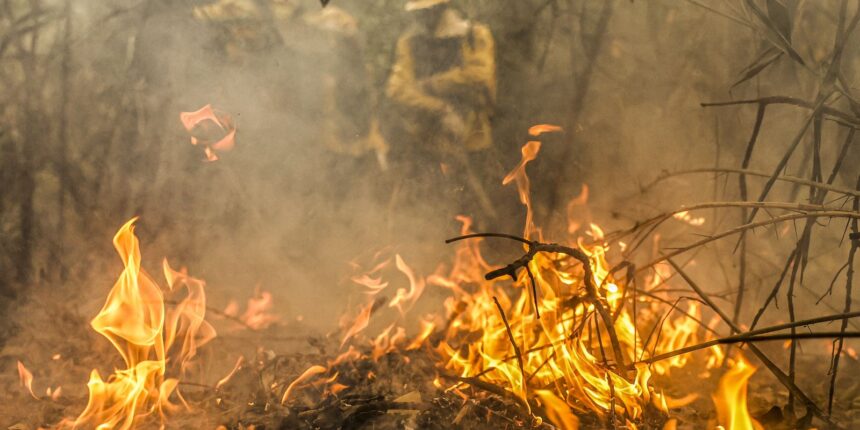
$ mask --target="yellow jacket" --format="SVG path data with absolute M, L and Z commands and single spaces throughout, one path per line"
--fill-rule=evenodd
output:
M 400 37 L 397 43 L 395 64 L 388 82 L 386 94 L 405 114 L 403 127 L 417 134 L 427 132 L 426 125 L 433 118 L 437 119 L 452 111 L 457 112 L 465 122 L 465 131 L 462 136 L 440 140 L 439 133 L 433 133 L 440 150 L 449 151 L 460 145 L 468 151 L 479 151 L 492 145 L 491 119 L 496 93 L 495 47 L 492 34 L 487 26 L 462 20 L 452 11 L 448 11 L 443 19 L 443 26 L 448 21 L 448 34 L 432 36 L 440 39 L 455 37 L 459 38 L 460 63 L 446 70 L 423 77 L 416 76 L 416 58 L 413 49 L 413 43 L 418 34 L 412 31 Z M 431 138 L 418 135 L 417 138 Z

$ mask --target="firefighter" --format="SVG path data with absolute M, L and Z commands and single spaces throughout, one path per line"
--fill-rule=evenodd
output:
M 492 146 L 491 118 L 495 101 L 496 83 L 494 40 L 488 26 L 465 19 L 449 5 L 450 0 L 411 0 L 404 7 L 414 18 L 414 25 L 401 36 L 397 42 L 395 62 L 387 84 L 386 92 L 394 120 L 387 129 L 393 155 L 414 172 L 422 166 L 427 166 L 448 177 L 445 195 L 452 195 L 447 191 L 470 189 L 466 199 L 477 200 L 485 215 L 491 215 L 493 211 L 483 184 L 495 161 L 490 157 Z
M 291 29 L 301 9 L 295 1 L 281 0 L 216 0 L 194 7 L 193 14 L 198 21 L 211 23 L 220 30 L 216 38 L 216 44 L 229 61 L 236 63 L 243 63 L 251 56 L 269 53 L 271 49 L 284 43 L 284 33 Z
M 338 159 L 362 158 L 373 151 L 383 171 L 387 168 L 386 155 L 387 147 L 381 135 L 377 121 L 373 114 L 375 103 L 368 71 L 364 59 L 364 51 L 358 32 L 358 24 L 354 17 L 335 5 L 305 15 L 304 20 L 315 31 L 312 35 L 320 49 L 315 62 L 318 78 L 321 82 L 321 90 L 318 95 L 320 102 L 321 144 Z
M 268 84 L 259 98 L 270 99 L 280 109 L 291 112 L 313 129 L 311 133 L 327 152 L 321 156 L 335 164 L 350 164 L 350 160 L 374 153 L 381 166 L 385 167 L 385 145 L 371 112 L 375 104 L 364 58 L 357 20 L 347 12 L 335 6 L 321 8 L 318 2 L 287 0 L 218 0 L 194 9 L 195 17 L 211 24 L 222 33 L 218 44 L 237 80 L 265 76 Z M 236 97 L 247 98 L 247 93 L 241 92 Z

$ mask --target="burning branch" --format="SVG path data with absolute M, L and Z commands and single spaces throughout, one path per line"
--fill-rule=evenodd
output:
M 755 345 L 749 344 L 749 348 L 759 359 L 787 389 L 804 403 L 808 411 L 835 428 L 842 428 L 833 421 L 829 414 L 820 409 L 800 388 Z M 733 333 L 741 333 L 740 329 L 732 320 L 728 315 L 724 313 L 696 283 L 673 261 L 667 257 L 665 259 L 688 284 L 731 329 Z
M 611 315 L 603 303 L 595 285 L 589 257 L 581 250 L 557 244 L 546 244 L 511 235 L 494 233 L 477 233 L 457 237 L 446 240 L 447 244 L 466 239 L 488 237 L 498 237 L 518 241 L 528 245 L 528 252 L 519 259 L 502 268 L 491 271 L 484 276 L 487 281 L 505 276 L 509 276 L 515 280 L 517 271 L 521 268 L 526 267 L 536 254 L 541 252 L 552 253 L 561 253 L 569 256 L 582 263 L 584 274 L 584 282 L 588 296 L 603 321 L 609 335 L 617 365 L 619 369 L 626 369 L 625 362 L 618 338 L 614 328 L 614 322 Z M 533 291 L 536 295 L 536 289 L 533 284 Z M 535 295 L 535 304 L 537 300 Z
M 648 364 L 668 359 L 680 355 L 687 354 L 712 347 L 716 345 L 743 343 L 759 340 L 777 340 L 774 338 L 769 338 L 762 335 L 788 329 L 795 327 L 801 327 L 840 320 L 845 321 L 855 318 L 860 318 L 860 311 L 853 312 L 809 319 L 749 331 L 739 334 L 720 338 L 694 345 L 689 346 L 663 354 L 653 356 L 633 364 L 629 365 L 629 369 L 634 369 L 636 364 Z M 839 336 L 828 336 L 831 332 L 821 332 L 817 333 L 806 333 L 796 334 L 799 336 L 810 334 L 815 338 L 830 338 Z
M 522 379 L 522 392 L 523 400 L 527 400 L 527 380 L 524 368 L 522 354 L 517 344 L 510 326 L 504 311 L 501 305 L 496 297 L 492 297 L 503 321 L 511 344 L 515 352 Z

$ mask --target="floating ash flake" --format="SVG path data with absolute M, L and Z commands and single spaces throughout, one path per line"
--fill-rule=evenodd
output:
M 208 104 L 193 112 L 180 112 L 180 120 L 186 130 L 191 136 L 191 145 L 202 145 L 207 161 L 212 162 L 219 160 L 218 153 L 231 151 L 234 147 L 237 128 L 231 116 L 215 109 Z
M 540 125 L 535 125 L 530 128 L 528 132 L 530 136 L 536 137 L 546 133 L 562 132 L 563 128 L 559 126 L 548 124 L 538 124 Z

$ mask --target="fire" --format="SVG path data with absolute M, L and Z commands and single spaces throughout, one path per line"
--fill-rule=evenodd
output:
M 658 342 L 655 350 L 656 354 L 660 354 L 673 351 L 699 342 L 698 337 L 699 327 L 697 322 L 693 318 L 700 319 L 699 303 L 695 301 L 691 301 L 687 310 L 686 314 L 692 317 L 683 316 L 673 319 L 667 318 L 660 329 L 659 336 L 661 337 Z M 683 368 L 687 363 L 689 359 L 689 355 L 679 355 L 666 360 L 654 363 L 654 368 L 658 374 L 663 375 L 669 374 L 671 368 Z
M 536 390 L 535 393 L 541 400 L 547 412 L 549 419 L 555 424 L 563 430 L 577 430 L 579 427 L 579 420 L 571 411 L 565 402 L 557 397 L 550 390 Z
M 532 126 L 529 130 L 529 135 L 536 137 L 546 133 L 561 132 L 563 131 L 563 128 L 559 126 L 548 124 L 537 124 L 539 125 Z
M 301 387 L 327 385 L 325 393 L 334 394 L 342 390 L 335 367 L 341 362 L 367 358 L 377 360 L 389 353 L 422 349 L 436 353 L 438 373 L 432 385 L 468 400 L 467 387 L 476 380 L 500 388 L 526 412 L 543 411 L 544 417 L 563 430 L 579 428 L 579 414 L 590 413 L 606 421 L 633 428 L 640 423 L 647 408 L 667 415 L 670 407 L 684 406 L 699 397 L 695 393 L 673 400 L 650 386 L 652 374 L 668 375 L 672 369 L 687 366 L 690 357 L 679 356 L 649 365 L 639 362 L 644 358 L 692 345 L 701 341 L 701 312 L 699 302 L 690 302 L 685 310 L 673 305 L 673 312 L 666 312 L 667 296 L 657 289 L 670 281 L 672 271 L 668 265 L 656 265 L 654 274 L 646 279 L 642 289 L 663 301 L 637 299 L 639 306 L 635 316 L 630 309 L 633 279 L 616 279 L 607 258 L 614 246 L 624 252 L 628 245 L 609 240 L 601 227 L 590 220 L 574 220 L 574 215 L 586 207 L 589 191 L 586 185 L 569 206 L 569 232 L 579 234 L 575 243 L 588 262 L 584 268 L 581 261 L 556 253 L 531 253 L 525 269 L 517 271 L 513 280 L 498 278 L 487 280 L 484 275 L 500 267 L 489 264 L 481 254 L 482 237 L 458 242 L 451 266 L 441 267 L 425 278 L 416 273 L 399 254 L 387 259 L 376 253 L 368 270 L 362 272 L 360 264 L 352 263 L 359 273 L 351 278 L 368 300 L 354 312 L 340 319 L 340 347 L 347 350 L 325 365 L 312 365 L 284 390 L 281 404 L 295 401 L 295 394 Z M 524 239 L 541 238 L 541 230 L 533 224 L 530 184 L 525 167 L 538 156 L 542 143 L 534 139 L 523 146 L 521 162 L 504 178 L 503 184 L 515 183 L 520 200 L 526 209 Z M 445 289 L 444 315 L 426 315 L 419 320 L 418 335 L 409 336 L 407 319 L 418 320 L 409 314 L 427 287 Z M 409 286 L 396 288 L 390 301 L 383 293 L 395 282 L 383 273 L 392 262 Z M 721 364 L 723 350 L 718 345 L 709 351 L 708 366 Z M 539 125 L 529 131 L 532 136 L 562 130 L 557 126 Z M 471 218 L 460 216 L 461 236 L 473 234 Z M 369 330 L 371 318 L 382 320 L 386 311 L 389 319 L 376 334 Z M 655 336 L 643 336 L 636 326 L 651 327 Z M 612 340 L 606 325 L 610 324 L 618 341 Z M 606 318 L 599 312 L 598 303 L 610 315 Z M 669 421 L 665 428 L 673 428 L 675 421 Z M 639 363 L 629 367 L 624 363 Z
M 370 317 L 373 311 L 375 303 L 371 302 L 362 308 L 357 316 L 347 330 L 341 343 L 342 348 L 349 340 L 351 338 L 365 329 L 366 329 L 369 323 Z
M 529 266 L 537 285 L 540 320 L 530 308 L 529 290 L 530 280 L 524 270 L 514 282 L 513 296 L 508 286 L 498 280 L 486 281 L 482 275 L 492 268 L 480 256 L 479 239 L 459 244 L 456 260 L 449 275 L 436 277 L 432 282 L 450 289 L 453 295 L 446 303 L 451 323 L 436 351 L 443 357 L 442 368 L 465 378 L 481 375 L 481 379 L 508 389 L 526 402 L 532 393 L 545 404 L 549 419 L 563 428 L 575 428 L 572 411 L 591 411 L 604 418 L 610 414 L 625 415 L 634 420 L 641 417 L 646 405 L 653 402 L 658 408 L 665 400 L 648 385 L 650 370 L 644 366 L 637 367 L 635 378 L 631 381 L 620 371 L 613 368 L 609 342 L 604 328 L 599 328 L 594 305 L 586 302 L 582 267 L 559 255 L 536 254 Z M 604 236 L 599 226 L 591 223 L 588 233 L 599 244 L 589 246 L 580 240 L 580 249 L 589 257 L 594 284 L 598 285 L 612 313 L 617 314 L 614 327 L 624 348 L 622 354 L 632 361 L 634 349 L 642 350 L 634 334 L 633 320 L 624 307 L 622 284 L 612 279 L 606 259 L 606 244 L 601 243 Z M 527 211 L 526 235 L 538 231 L 531 223 L 528 176 L 524 173 L 526 164 L 537 157 L 541 143 L 533 141 L 524 145 L 522 162 L 505 178 L 505 183 L 516 181 L 518 193 Z M 509 322 L 514 343 L 509 341 L 503 316 L 493 306 L 493 298 L 497 298 Z M 476 332 L 482 334 L 478 342 L 467 342 Z M 519 349 L 524 364 L 521 371 L 516 359 Z M 473 292 L 463 288 L 467 284 L 478 285 Z M 468 223 L 464 222 L 463 234 L 470 233 Z M 555 387 L 551 391 L 538 387 Z M 583 336 L 586 329 L 593 335 Z
M 585 184 L 583 184 L 579 196 L 571 200 L 567 205 L 568 233 L 573 234 L 577 232 L 581 227 L 582 223 L 590 220 L 590 213 L 587 205 L 589 197 L 589 187 Z
M 281 404 L 285 404 L 290 397 L 293 392 L 298 388 L 300 384 L 314 377 L 315 376 L 326 372 L 328 368 L 319 365 L 315 365 L 310 367 L 291 383 L 286 390 L 283 395 L 281 400 Z
M 21 361 L 17 361 L 17 368 L 19 376 L 19 381 L 21 386 L 26 388 L 31 396 L 35 399 L 40 399 L 34 392 L 32 386 L 34 377 L 32 373 L 27 369 Z
M 141 267 L 141 255 L 138 238 L 134 234 L 135 217 L 120 228 L 114 238 L 114 245 L 123 262 L 124 269 L 110 292 L 102 309 L 91 322 L 91 327 L 110 341 L 123 358 L 125 369 L 117 370 L 106 381 L 95 368 L 92 372 L 88 383 L 89 400 L 85 409 L 72 424 L 72 428 L 127 429 L 135 427 L 142 421 L 158 418 L 163 424 L 167 413 L 178 411 L 182 407 L 171 400 L 173 394 L 187 407 L 178 390 L 179 378 L 185 374 L 197 352 L 198 348 L 215 337 L 215 330 L 204 320 L 206 304 L 203 281 L 188 276 L 185 270 L 175 271 L 164 260 L 163 269 L 168 287 L 163 290 Z M 165 308 L 165 294 L 175 295 L 181 292 L 185 294 L 183 299 L 172 309 Z
M 397 308 L 396 320 L 374 335 L 366 334 L 371 316 L 385 299 L 380 293 L 390 286 L 381 271 L 392 260 L 374 258 L 374 268 L 351 278 L 374 298 L 342 324 L 342 344 L 368 342 L 373 360 L 393 351 L 407 351 L 426 347 L 438 354 L 439 375 L 433 385 L 467 399 L 465 389 L 474 378 L 503 389 L 529 412 L 537 405 L 551 422 L 561 429 L 578 429 L 577 414 L 588 413 L 634 428 L 649 406 L 666 414 L 670 406 L 686 405 L 697 397 L 695 393 L 677 400 L 668 398 L 650 386 L 652 370 L 661 376 L 687 364 L 688 357 L 680 356 L 652 365 L 638 364 L 632 373 L 623 364 L 699 342 L 701 313 L 697 302 L 691 302 L 686 310 L 667 314 L 662 303 L 644 301 L 635 317 L 629 309 L 630 279 L 615 279 L 607 259 L 612 246 L 602 228 L 589 220 L 572 219 L 586 207 L 589 191 L 586 185 L 570 205 L 569 232 L 580 234 L 575 244 L 588 257 L 588 271 L 578 261 L 561 254 L 535 253 L 527 264 L 528 270 L 520 270 L 514 280 L 485 279 L 485 274 L 495 269 L 481 255 L 481 238 L 459 241 L 450 269 L 441 268 L 425 279 L 417 275 L 398 255 L 394 259 L 396 268 L 409 279 L 409 288 L 399 288 L 387 308 Z M 541 142 L 534 140 L 523 145 L 521 162 L 504 178 L 503 184 L 515 183 L 519 198 L 526 209 L 525 238 L 540 238 L 542 232 L 533 224 L 530 184 L 525 167 L 539 155 Z M 446 290 L 445 316 L 422 318 L 419 334 L 410 340 L 402 322 L 427 285 Z M 586 287 L 586 273 L 612 319 L 619 346 L 617 354 L 613 349 L 608 331 Z M 656 267 L 656 272 L 642 287 L 648 291 L 664 285 L 672 275 L 669 265 Z M 294 383 L 333 370 L 331 365 L 312 367 Z M 556 126 L 540 125 L 529 130 L 532 136 L 562 130 Z M 634 323 L 654 327 L 658 334 L 645 340 Z M 472 234 L 470 217 L 459 217 L 462 236 Z M 340 357 L 353 354 L 349 359 L 366 356 L 351 348 Z M 446 388 L 444 380 L 458 383 Z M 711 358 L 715 355 L 723 351 L 717 347 Z M 627 245 L 616 244 L 623 251 Z
M 395 256 L 395 262 L 396 268 L 404 274 L 409 281 L 410 287 L 408 291 L 403 288 L 398 289 L 395 296 L 389 304 L 389 307 L 396 307 L 402 315 L 410 309 L 421 296 L 425 287 L 425 282 L 423 278 L 416 276 L 412 268 L 407 265 L 399 254 Z
M 264 330 L 280 320 L 280 317 L 272 312 L 274 301 L 271 292 L 259 288 L 256 288 L 253 296 L 248 299 L 245 312 L 239 315 L 239 305 L 235 300 L 231 300 L 223 312 L 227 316 L 234 318 L 241 322 L 248 328 L 255 330 Z
M 217 389 L 223 386 L 229 382 L 237 372 L 241 369 L 245 362 L 244 356 L 239 356 L 232 370 L 226 376 L 221 379 L 216 383 L 215 388 Z
M 526 239 L 530 238 L 532 232 L 536 231 L 533 221 L 533 213 L 529 190 L 530 184 L 526 171 L 526 167 L 528 163 L 536 159 L 541 147 L 541 141 L 529 141 L 526 145 L 522 147 L 522 159 L 516 168 L 506 175 L 502 182 L 504 186 L 511 182 L 515 181 L 521 203 L 525 205 L 527 211 L 524 235 Z
M 734 364 L 719 381 L 717 392 L 712 396 L 716 407 L 719 424 L 727 430 L 763 430 L 762 426 L 750 416 L 747 404 L 747 385 L 749 379 L 757 370 L 739 353 Z

